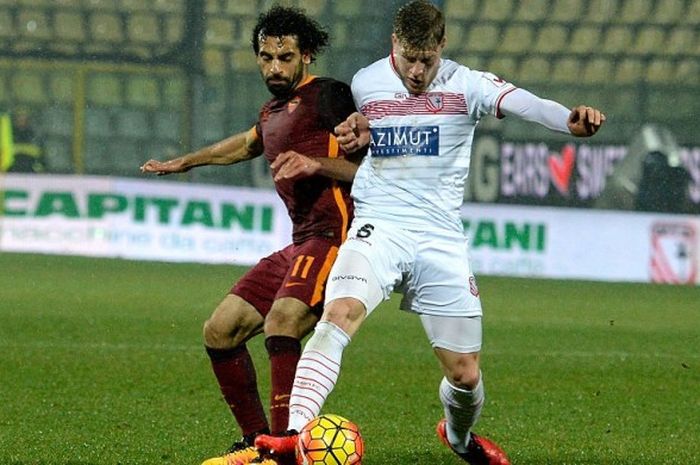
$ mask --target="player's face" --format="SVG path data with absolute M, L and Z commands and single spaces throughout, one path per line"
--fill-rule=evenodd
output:
M 396 35 L 392 35 L 392 40 L 393 48 L 392 52 L 396 69 L 406 89 L 411 93 L 424 93 L 435 77 L 439 68 L 442 52 L 444 48 L 444 41 L 434 49 L 430 50 L 416 50 L 409 47 L 397 38 Z
M 311 58 L 309 54 L 300 53 L 296 36 L 285 36 L 277 37 L 260 35 L 259 40 L 259 49 L 257 60 L 263 80 L 271 93 L 278 98 L 283 98 L 287 96 L 306 78 Z

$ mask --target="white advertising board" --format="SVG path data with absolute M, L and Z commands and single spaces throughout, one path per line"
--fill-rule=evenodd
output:
M 284 206 L 274 191 L 193 184 L 169 181 L 80 176 L 5 175 L 0 186 L 0 251 L 79 255 L 147 260 L 216 263 L 253 264 L 260 258 L 291 243 L 291 225 Z M 471 245 L 472 264 L 476 274 L 569 279 L 700 284 L 700 217 L 627 212 L 467 203 L 462 208 L 462 217 Z
M 82 255 L 146 260 L 249 264 L 291 242 L 291 225 L 283 204 L 274 191 L 202 185 L 165 181 L 83 176 L 41 176 L 5 175 L 2 188 L 2 215 L 0 219 L 0 250 L 8 251 Z
M 475 273 L 487 275 L 530 276 L 567 279 L 582 279 L 608 281 L 658 282 L 680 284 L 700 284 L 700 216 L 649 214 L 630 212 L 476 204 L 465 204 L 462 208 L 462 216 L 471 244 L 472 263 Z

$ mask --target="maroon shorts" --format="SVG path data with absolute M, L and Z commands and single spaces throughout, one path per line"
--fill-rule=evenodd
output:
M 297 245 L 293 244 L 262 259 L 241 278 L 231 289 L 230 293 L 239 296 L 255 307 L 261 315 L 266 316 L 275 300 L 284 297 L 293 297 L 307 304 L 319 318 L 323 310 L 323 305 L 325 286 L 331 267 L 336 258 L 338 250 L 337 241 L 320 237 L 316 237 Z

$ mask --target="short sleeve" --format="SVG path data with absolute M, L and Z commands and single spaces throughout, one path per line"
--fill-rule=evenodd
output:
M 262 127 L 264 120 L 266 120 L 268 113 L 268 104 L 265 104 L 260 110 L 258 117 L 258 120 L 251 129 L 256 132 L 258 138 L 262 141 L 263 137 L 263 127 Z
M 332 80 L 323 83 L 323 86 L 319 94 L 318 105 L 318 111 L 323 127 L 332 132 L 337 125 L 346 120 L 349 115 L 356 111 L 350 87 L 343 82 Z

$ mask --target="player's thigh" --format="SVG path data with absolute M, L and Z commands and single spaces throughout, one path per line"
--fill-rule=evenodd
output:
M 420 238 L 416 259 L 404 285 L 405 290 L 401 308 L 419 313 L 443 316 L 481 316 L 482 310 L 478 289 L 470 266 L 468 248 L 465 238 L 460 234 L 435 236 L 427 233 Z
M 454 384 L 472 389 L 479 381 L 479 356 L 482 344 L 482 325 L 480 316 L 466 317 L 450 317 L 420 314 L 422 324 L 436 355 L 440 362 L 446 377 Z
M 219 304 L 204 325 L 204 335 L 205 343 L 208 347 L 224 349 L 238 346 L 262 331 L 264 318 L 255 307 L 236 294 L 228 294 Z
M 420 316 L 422 325 L 431 345 L 435 349 L 442 349 L 456 353 L 465 354 L 480 352 L 482 344 L 482 331 L 481 316 L 464 317 L 442 316 L 422 314 Z
M 353 249 L 344 250 L 341 246 L 341 251 L 331 273 L 326 293 L 326 303 L 323 314 L 322 319 L 334 323 L 349 334 L 353 334 L 364 318 L 376 308 L 386 297 L 377 275 L 364 255 Z
M 335 239 L 322 237 L 313 237 L 283 250 L 287 264 L 285 273 L 275 295 L 274 301 L 269 312 L 265 317 L 265 335 L 283 335 L 300 338 L 307 334 L 311 330 L 322 314 L 324 303 L 324 293 L 329 273 L 338 253 L 339 241 Z
M 388 299 L 392 291 L 402 280 L 404 271 L 409 268 L 413 250 L 411 238 L 402 231 L 394 228 L 386 223 L 356 217 L 348 234 L 348 238 L 341 247 L 336 261 L 330 273 L 326 295 L 326 302 L 348 298 L 356 299 L 363 304 L 368 315 L 383 300 Z
M 276 314 L 288 310 L 293 313 L 290 318 L 299 312 L 302 307 L 298 305 L 283 306 L 276 303 L 281 299 L 293 299 L 303 304 L 318 317 L 322 314 L 324 302 L 324 294 L 329 274 L 338 254 L 339 241 L 322 237 L 314 237 L 286 249 L 288 265 L 285 271 L 282 281 L 279 285 L 274 297 L 275 301 L 273 308 Z
M 237 295 L 254 307 L 263 318 L 268 314 L 284 281 L 291 263 L 290 255 L 294 245 L 291 245 L 264 258 L 246 272 L 235 284 L 230 291 L 230 294 Z
M 204 325 L 204 337 L 206 345 L 216 348 L 234 347 L 243 343 L 251 337 L 262 332 L 265 315 L 270 311 L 276 295 L 285 277 L 289 263 L 287 255 L 288 247 L 263 258 L 240 278 Z

